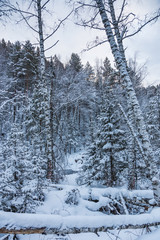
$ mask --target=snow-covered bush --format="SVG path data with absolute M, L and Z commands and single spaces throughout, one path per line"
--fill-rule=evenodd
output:
M 65 199 L 65 203 L 67 204 L 74 205 L 78 205 L 79 203 L 80 197 L 80 193 L 78 189 L 72 189 L 71 191 L 67 192 Z

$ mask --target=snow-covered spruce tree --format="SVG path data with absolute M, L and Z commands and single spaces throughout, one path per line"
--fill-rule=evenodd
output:
M 81 62 L 81 60 L 78 54 L 74 53 L 73 54 L 72 52 L 71 57 L 69 61 L 69 65 L 72 70 L 72 75 L 74 71 L 75 74 L 81 70 L 83 66 Z
M 115 105 L 113 101 L 112 103 L 111 97 L 107 96 L 110 98 L 105 101 L 105 106 L 102 107 L 100 115 L 98 118 L 99 126 L 93 142 L 91 146 L 89 147 L 86 155 L 85 156 L 84 164 L 82 168 L 82 171 L 78 180 L 79 184 L 85 183 L 90 185 L 95 184 L 109 186 L 118 186 L 121 182 L 121 173 L 127 165 L 125 161 L 125 157 L 124 151 L 126 147 L 125 137 L 125 133 L 120 127 L 120 117 Z
M 14 78 L 19 77 L 19 75 L 21 72 L 22 71 L 20 62 L 22 54 L 21 48 L 22 48 L 21 42 L 17 41 L 15 43 L 11 45 L 9 54 L 8 69 L 8 75 L 14 77 Z
M 22 105 L 23 107 L 25 103 L 24 88 L 24 81 L 22 77 L 23 67 L 22 60 L 24 56 L 22 52 L 22 46 L 20 42 L 18 41 L 14 43 L 16 44 L 11 44 L 10 49 L 8 54 L 7 71 L 8 79 L 10 79 L 10 80 L 7 85 L 8 97 L 10 100 L 9 102 L 10 110 L 12 113 L 12 121 L 10 122 L 15 122 L 17 118 L 20 123 L 22 120 L 23 116 Z
M 26 41 L 24 45 L 22 47 L 21 52 L 21 59 L 20 59 L 18 64 L 20 68 L 19 75 L 19 76 L 23 82 L 24 91 L 27 95 L 28 94 L 28 90 L 33 91 L 33 88 L 37 74 L 38 66 L 39 62 L 39 58 L 37 52 L 35 51 L 35 47 L 29 42 L 31 41 Z
M 35 168 L 35 164 L 31 155 L 31 149 L 29 149 L 24 137 L 25 136 L 24 132 L 20 127 L 19 123 L 13 123 L 11 131 L 3 148 L 3 157 L 4 155 L 3 168 L 4 170 L 1 177 L 1 184 L 0 182 L 1 190 L 1 202 L 0 209 L 5 211 L 18 212 L 34 212 L 36 206 L 40 204 L 40 203 L 44 198 L 44 196 L 41 189 L 42 185 L 39 185 L 38 179 L 39 175 L 36 172 Z
M 22 123 L 26 123 L 26 119 L 25 114 L 26 114 L 25 107 L 26 107 L 25 102 L 26 96 L 24 95 L 25 83 L 24 78 L 26 74 L 30 72 L 28 75 L 32 81 L 31 77 L 36 73 L 32 71 L 31 65 L 27 64 L 29 58 L 24 54 L 28 52 L 25 48 L 25 51 L 22 46 L 19 42 L 10 45 L 10 50 L 8 53 L 9 57 L 8 66 L 8 70 L 9 82 L 6 76 L 6 85 L 7 99 L 5 96 L 3 104 L 4 105 L 3 110 L 8 111 L 10 114 L 8 118 L 3 127 L 3 131 L 4 135 L 2 151 L 3 153 L 3 171 L 1 180 L 3 192 L 4 193 L 2 201 L 2 209 L 8 211 L 29 212 L 33 212 L 35 207 L 44 197 L 42 190 L 42 183 L 37 179 L 44 176 L 41 171 L 40 165 L 38 160 L 43 163 L 40 158 L 32 164 L 33 156 L 33 149 L 29 143 L 26 139 L 26 129 Z M 37 175 L 37 170 L 33 173 L 37 168 L 37 164 L 39 167 L 39 171 L 41 174 Z M 47 172 L 42 169 L 43 173 Z M 8 125 L 6 130 L 6 125 Z M 31 63 L 34 64 L 34 61 Z
M 50 64 L 50 72 L 51 70 L 53 71 L 52 74 L 53 75 L 55 80 L 56 82 L 55 83 L 55 84 L 57 83 L 58 85 L 58 82 L 57 82 L 60 79 L 64 73 L 64 69 L 65 71 L 63 63 L 61 62 L 59 58 L 55 55 L 51 60 L 49 66 Z M 58 80 L 56 81 L 56 80 L 57 78 Z
M 160 93 L 158 87 L 158 85 L 155 89 L 154 94 L 154 96 L 149 96 L 148 103 L 145 109 L 145 116 L 147 124 L 147 128 L 149 133 L 151 143 L 152 143 L 155 154 L 157 159 L 155 160 L 160 161 L 160 158 L 158 157 L 160 152 Z
M 120 82 L 119 76 L 111 66 L 110 62 L 107 57 L 104 61 L 102 68 L 103 79 L 102 82 L 103 82 L 102 87 L 103 90 L 101 95 L 103 96 L 102 99 L 102 104 L 106 103 L 105 102 L 106 94 L 106 87 L 108 90 L 108 97 L 110 94 L 112 101 L 118 102 L 117 107 L 120 102 L 122 102 L 124 106 L 125 104 L 124 93 L 123 89 L 119 85 L 119 80 Z M 131 189 L 135 189 L 137 185 L 137 171 L 138 161 L 136 160 L 137 156 L 135 148 L 136 148 L 136 142 L 132 135 L 128 130 L 130 130 L 123 124 L 126 123 L 121 121 L 121 126 L 123 126 L 123 130 L 124 128 L 126 133 L 125 135 L 127 139 L 126 149 L 127 155 L 128 173 L 128 188 Z M 121 106 L 123 109 L 122 105 Z M 128 114 L 129 116 L 129 111 Z M 122 115 L 124 118 L 123 114 Z
M 5 42 L 3 38 L 1 42 L 0 40 L 0 136 L 3 138 L 5 134 L 5 133 L 10 126 L 10 123 L 11 119 L 9 119 L 8 114 L 11 110 L 9 102 L 10 101 L 9 86 L 11 83 L 12 79 L 7 77 L 7 67 L 8 57 L 9 47 L 9 43 Z
M 0 42 L 0 54 L 1 58 L 0 63 L 0 72 L 2 77 L 4 74 L 6 74 L 7 71 L 6 71 L 8 59 L 9 46 L 9 42 L 8 44 L 3 38 Z

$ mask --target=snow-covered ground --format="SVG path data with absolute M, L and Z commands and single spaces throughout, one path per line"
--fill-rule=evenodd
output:
M 64 182 L 58 185 L 51 184 L 45 191 L 46 199 L 43 205 L 37 208 L 37 214 L 34 215 L 30 214 L 17 214 L 0 212 L 0 227 L 5 226 L 9 221 L 9 227 L 11 228 L 19 226 L 27 227 L 32 226 L 41 228 L 45 226 L 49 228 L 54 226 L 59 229 L 88 227 L 110 226 L 114 226 L 130 224 L 134 225 L 138 224 L 154 222 L 160 222 L 160 208 L 150 209 L 149 208 L 148 213 L 138 215 L 127 215 L 114 215 L 110 216 L 104 214 L 98 210 L 101 206 L 105 206 L 110 200 L 116 197 L 127 197 L 131 198 L 140 197 L 138 198 L 144 197 L 149 199 L 153 199 L 153 192 L 148 190 L 144 191 L 129 191 L 124 188 L 119 189 L 107 188 L 91 188 L 83 186 L 77 186 L 76 181 L 77 173 L 66 175 Z M 142 229 L 130 230 L 132 229 L 116 230 L 108 230 L 107 232 L 91 233 L 70 234 L 63 236 L 58 236 L 53 234 L 41 235 L 37 234 L 29 235 L 18 235 L 18 239 L 23 240 L 90 240 L 160 240 L 160 229 L 156 230 L 152 227 L 153 232 L 146 235 L 146 230 Z M 70 155 L 68 158 L 68 164 L 67 169 L 77 172 L 80 168 L 82 163 L 80 159 L 81 159 L 83 152 Z M 74 192 L 77 199 L 69 199 L 69 202 L 67 203 L 68 196 Z M 88 201 L 90 196 L 97 201 Z M 76 206 L 74 205 L 74 201 L 78 201 Z
M 49 235 L 46 236 L 37 234 L 28 237 L 27 235 L 18 235 L 18 238 L 19 236 L 21 240 L 159 240 L 160 238 L 155 238 L 152 239 L 150 234 L 149 233 L 150 238 L 145 238 L 143 235 L 143 239 L 139 238 L 140 235 L 144 233 L 143 232 L 142 230 L 124 230 L 118 231 L 120 230 L 116 230 L 112 231 L 109 231 L 105 233 L 103 232 L 98 233 L 98 235 L 94 233 L 86 233 L 74 234 L 70 234 L 65 236 Z M 156 233 L 153 235 L 156 237 Z

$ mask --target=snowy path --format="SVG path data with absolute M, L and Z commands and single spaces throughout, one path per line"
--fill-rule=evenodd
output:
M 71 169 L 73 171 L 77 172 L 77 173 L 69 174 L 65 176 L 64 184 L 68 185 L 77 186 L 76 179 L 78 176 L 78 174 L 77 174 L 79 171 L 82 165 L 82 157 L 85 152 L 86 151 L 80 151 L 82 152 L 75 153 L 67 156 L 67 161 L 68 163 L 66 167 L 67 169 Z

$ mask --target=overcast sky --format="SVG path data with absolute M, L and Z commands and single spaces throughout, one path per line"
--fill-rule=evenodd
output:
M 94 40 L 97 35 L 98 37 L 100 33 L 94 30 L 84 29 L 81 27 L 75 26 L 72 19 L 66 21 L 65 25 L 61 27 L 61 29 L 54 36 L 51 41 L 53 43 L 59 40 L 59 42 L 51 51 L 47 53 L 48 56 L 56 54 L 62 57 L 61 58 L 62 62 L 66 62 L 70 57 L 71 53 L 74 52 L 79 54 L 84 64 L 88 61 L 94 66 L 97 59 L 99 59 L 99 61 L 104 60 L 106 56 L 112 61 L 113 61 L 110 49 L 107 43 L 104 44 L 98 47 L 86 52 L 81 51 L 86 48 L 86 44 Z M 136 36 L 125 41 L 126 52 L 127 58 L 134 58 L 135 53 L 137 57 L 137 61 L 139 65 L 146 63 L 148 74 L 143 85 L 160 84 L 160 20 L 146 27 Z M 31 31 L 25 24 L 17 25 L 10 20 L 10 21 L 1 27 L 1 38 L 15 42 L 16 40 L 23 41 L 30 39 L 32 43 L 36 43 L 36 34 Z M 130 4 L 129 7 L 135 12 L 142 16 L 144 14 L 148 12 L 155 12 L 156 9 L 160 8 L 160 0 L 129 0 Z M 64 17 L 69 11 L 68 7 L 64 5 L 64 0 L 55 0 L 53 6 L 54 10 L 56 6 L 56 9 L 53 15 L 59 17 L 60 12 Z M 52 26 L 52 16 L 47 20 L 48 25 Z

